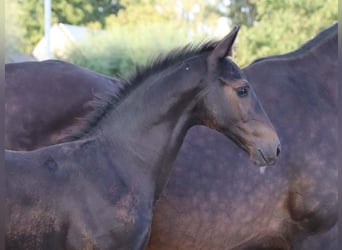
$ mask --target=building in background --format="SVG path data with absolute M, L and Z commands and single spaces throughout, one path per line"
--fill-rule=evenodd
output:
M 50 39 L 51 43 L 50 46 L 51 50 L 51 54 L 53 58 L 65 58 L 67 51 L 71 48 L 78 45 L 78 44 L 86 39 L 90 31 L 84 27 L 71 25 L 67 24 L 60 23 L 52 26 L 50 32 Z M 38 43 L 35 47 L 32 53 L 33 57 L 37 60 L 40 61 L 45 59 L 45 37 L 43 37 Z

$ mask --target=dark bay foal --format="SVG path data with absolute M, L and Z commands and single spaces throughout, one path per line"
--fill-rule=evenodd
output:
M 230 53 L 239 28 L 235 28 L 232 32 L 220 41 L 207 43 L 197 47 L 187 47 L 172 52 L 165 57 L 157 60 L 150 66 L 139 72 L 123 87 L 118 95 L 108 97 L 90 117 L 88 123 L 74 136 L 77 140 L 47 147 L 28 152 L 6 151 L 5 158 L 7 177 L 7 190 L 6 243 L 7 249 L 144 249 L 149 238 L 154 203 L 159 196 L 170 174 L 171 166 L 181 146 L 186 133 L 193 125 L 200 124 L 215 129 L 231 139 L 249 154 L 255 164 L 261 166 L 274 164 L 280 151 L 279 138 L 248 82 L 243 76 L 239 68 L 227 57 Z

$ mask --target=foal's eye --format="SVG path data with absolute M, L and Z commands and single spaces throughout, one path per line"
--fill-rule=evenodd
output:
M 236 89 L 236 92 L 239 97 L 243 97 L 247 96 L 249 91 L 249 87 L 247 86 L 243 86 L 245 87 L 240 87 Z

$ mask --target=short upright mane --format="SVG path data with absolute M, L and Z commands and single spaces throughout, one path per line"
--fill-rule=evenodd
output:
M 195 45 L 193 44 L 189 44 L 183 47 L 174 49 L 167 53 L 161 53 L 150 63 L 143 66 L 137 66 L 134 74 L 127 79 L 122 79 L 122 86 L 119 90 L 118 93 L 99 96 L 95 96 L 96 100 L 92 103 L 93 111 L 92 111 L 82 119 L 81 124 L 77 125 L 76 134 L 71 129 L 70 135 L 66 137 L 63 141 L 67 141 L 76 140 L 91 134 L 96 125 L 109 113 L 109 111 L 114 109 L 120 102 L 123 99 L 144 82 L 149 77 L 153 74 L 159 72 L 176 63 L 199 55 L 203 53 L 211 51 L 216 45 L 218 41 L 207 41 Z

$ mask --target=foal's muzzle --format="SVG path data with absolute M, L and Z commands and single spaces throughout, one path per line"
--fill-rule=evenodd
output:
M 256 145 L 256 147 L 251 154 L 251 159 L 255 165 L 260 166 L 270 166 L 275 164 L 280 154 L 281 150 L 281 146 L 278 139 L 276 139 L 275 142 L 267 144 L 268 145 L 259 146 L 261 145 Z

